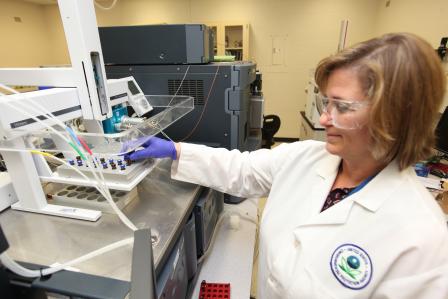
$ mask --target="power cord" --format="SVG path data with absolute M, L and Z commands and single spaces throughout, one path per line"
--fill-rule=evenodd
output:
M 181 142 L 187 140 L 188 138 L 192 136 L 192 135 L 196 130 L 202 119 L 204 114 L 207 107 L 208 102 L 211 94 L 213 90 L 218 73 L 219 73 L 220 65 L 218 65 L 216 71 L 214 75 L 213 80 L 211 85 L 207 96 L 205 100 L 204 106 L 203 108 L 200 116 L 192 130 L 186 136 L 179 141 Z

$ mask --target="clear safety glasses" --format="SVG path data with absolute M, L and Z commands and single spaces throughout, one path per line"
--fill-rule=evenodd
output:
M 316 106 L 319 113 L 321 115 L 325 113 L 330 116 L 333 126 L 341 129 L 352 130 L 360 128 L 366 124 L 368 117 L 366 108 L 371 105 L 369 101 L 353 101 L 338 99 L 329 98 L 319 93 L 315 96 L 316 102 Z

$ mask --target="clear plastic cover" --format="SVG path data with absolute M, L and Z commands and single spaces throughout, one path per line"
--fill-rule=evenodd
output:
M 156 135 L 194 109 L 194 98 L 187 96 L 157 95 L 146 95 L 148 102 L 155 108 L 166 108 L 157 114 L 136 125 L 131 128 L 119 133 L 111 134 L 84 133 L 78 132 L 75 133 L 83 139 L 94 153 L 106 155 L 115 155 L 122 154 L 124 147 L 128 153 L 138 147 L 154 135 Z M 73 153 L 73 151 L 62 138 L 50 131 L 27 132 L 24 136 L 28 141 L 29 146 L 21 149 L 48 151 L 49 152 L 68 152 Z M 14 144 L 9 141 L 0 141 L 0 148 L 17 148 Z M 60 132 L 64 135 L 69 136 L 67 132 Z

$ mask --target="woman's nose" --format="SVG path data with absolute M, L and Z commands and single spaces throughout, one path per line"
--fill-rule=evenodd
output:
M 332 125 L 332 119 L 328 112 L 324 112 L 320 115 L 319 122 L 322 126 L 327 127 Z

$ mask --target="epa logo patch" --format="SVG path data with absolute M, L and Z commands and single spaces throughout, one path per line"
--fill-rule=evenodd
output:
M 372 263 L 370 257 L 365 250 L 358 246 L 353 244 L 343 244 L 336 248 L 331 257 L 330 266 L 333 274 L 340 283 L 344 286 L 351 289 L 356 290 L 362 289 L 370 283 L 372 277 L 373 271 Z

